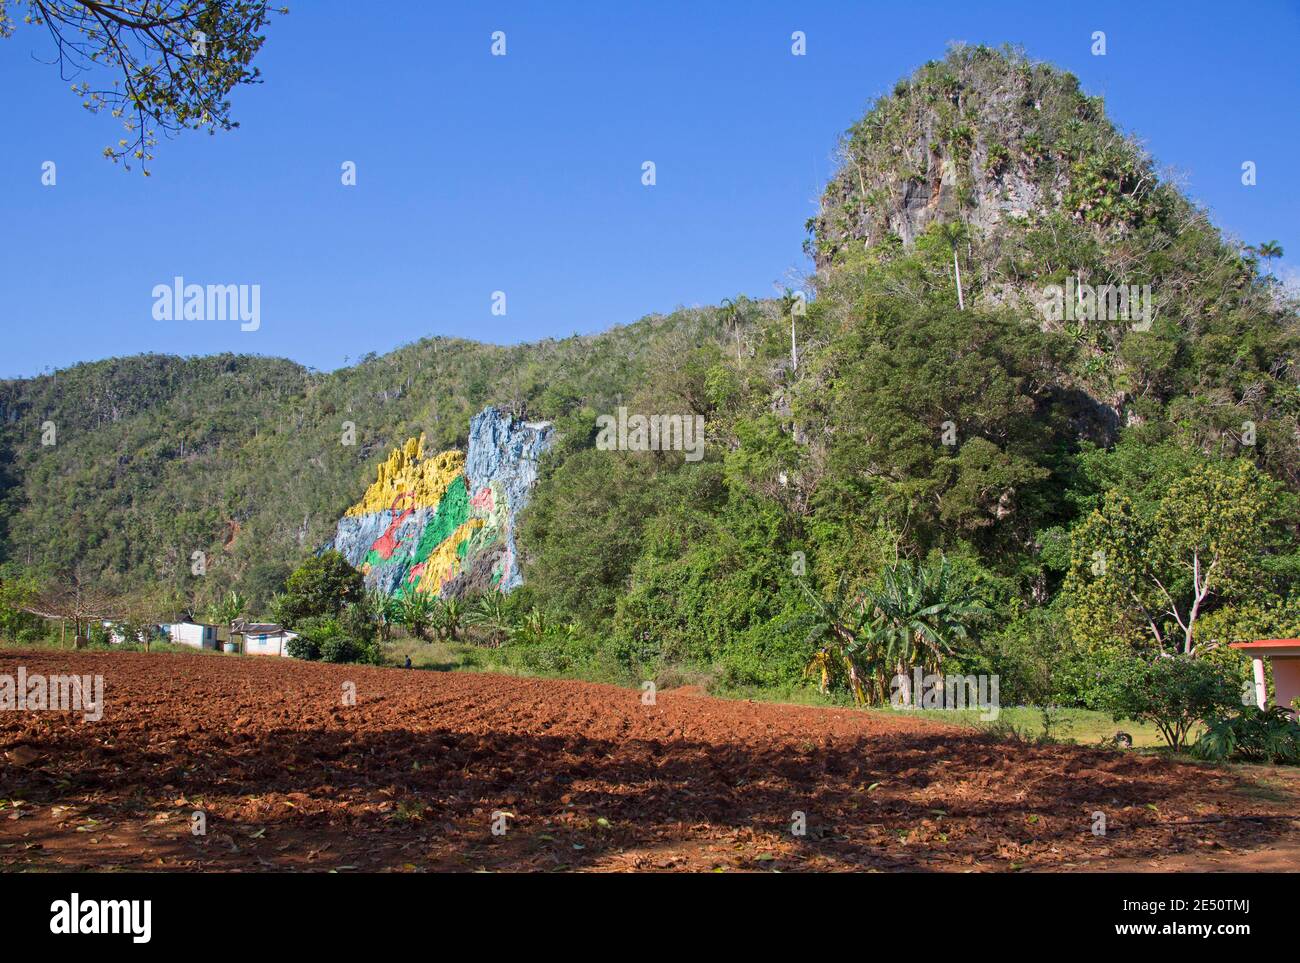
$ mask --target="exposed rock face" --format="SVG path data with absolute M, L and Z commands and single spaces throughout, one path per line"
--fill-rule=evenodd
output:
M 423 437 L 406 441 L 380 466 L 376 481 L 338 523 L 334 539 L 325 547 L 337 549 L 365 574 L 367 585 L 394 596 L 419 591 L 447 598 L 495 588 L 508 592 L 521 583 L 514 524 L 536 481 L 538 459 L 552 442 L 553 428 L 547 423 L 520 422 L 490 407 L 471 420 L 467 454 L 453 450 L 426 457 Z
M 1062 285 L 1067 275 L 1082 283 L 1149 283 L 1141 249 L 1155 250 L 1160 236 L 1168 237 L 1176 200 L 1159 186 L 1149 156 L 1107 119 L 1102 99 L 1085 95 L 1076 77 L 1014 51 L 957 45 L 942 60 L 929 62 L 880 98 L 840 142 L 841 165 L 823 193 L 819 214 L 810 220 L 808 248 L 824 281 L 839 268 L 887 261 L 916 252 L 921 239 L 961 263 L 965 304 L 1010 310 L 1047 330 L 1066 331 L 1066 324 L 1049 316 L 1042 303 L 1049 285 Z M 1129 392 L 1116 386 L 1123 365 L 1108 356 L 1103 344 L 1126 337 L 1121 323 L 1085 342 L 1080 330 L 1069 333 L 1081 342 L 1079 363 L 1061 379 L 1082 436 L 1108 445 L 1128 415 Z M 1156 231 L 1142 241 L 1140 231 Z
M 471 505 L 487 519 L 483 529 L 473 537 L 483 546 L 474 553 L 474 564 L 463 573 L 461 588 L 485 589 L 481 581 L 484 572 L 502 591 L 510 591 L 521 583 L 515 535 L 515 524 L 518 513 L 526 504 L 537 477 L 539 459 L 553 441 L 554 428 L 548 423 L 516 421 L 489 407 L 471 420 L 464 473 L 471 490 Z
M 851 247 L 872 248 L 896 239 L 909 247 L 933 221 L 962 220 L 977 240 L 994 241 L 1007 221 L 1061 208 L 1082 219 L 1096 213 L 1109 188 L 1080 158 L 1121 157 L 1133 177 L 1121 186 L 1132 189 L 1145 172 L 1145 161 L 1106 119 L 1100 101 L 1082 95 L 1075 77 L 1015 54 L 1000 53 L 980 47 L 957 47 L 945 60 L 925 65 L 888 95 L 877 100 L 868 115 L 850 130 L 840 146 L 842 165 L 825 190 L 820 214 L 809 224 L 814 234 L 812 252 L 821 268 Z M 1127 213 L 1115 207 L 1116 218 Z

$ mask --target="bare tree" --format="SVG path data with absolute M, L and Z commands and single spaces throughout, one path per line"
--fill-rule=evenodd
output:
M 66 642 L 66 622 L 72 620 L 74 628 L 74 641 L 84 638 L 90 624 L 96 621 L 115 620 L 121 617 L 121 603 L 113 595 L 85 576 L 78 563 L 68 578 L 48 584 L 38 594 L 34 602 L 23 610 L 40 617 L 60 620 L 63 629 L 62 640 Z

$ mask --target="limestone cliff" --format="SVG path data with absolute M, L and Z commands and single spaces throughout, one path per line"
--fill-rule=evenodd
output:
M 511 590 L 521 583 L 514 527 L 536 481 L 538 459 L 552 442 L 553 428 L 547 423 L 518 421 L 489 406 L 471 420 L 467 451 L 450 450 L 431 455 L 424 452 L 425 438 L 413 438 L 393 450 L 360 500 L 347 511 L 327 548 L 337 549 L 365 574 L 367 585 L 394 596 L 420 591 L 442 597 L 459 597 L 470 591 Z
M 813 235 L 809 250 L 823 268 L 852 248 L 875 248 L 892 243 L 910 246 L 933 222 L 960 220 L 969 227 L 975 240 L 996 241 L 1006 225 L 1055 211 L 1114 235 L 1139 225 L 1147 213 L 1142 202 L 1156 186 L 1149 159 L 1107 120 L 1101 99 L 1083 95 L 1076 77 L 1045 64 L 1032 62 L 1017 52 L 958 46 L 943 60 L 928 63 L 875 102 L 868 114 L 847 133 L 840 146 L 841 167 L 825 189 L 819 214 L 807 224 Z

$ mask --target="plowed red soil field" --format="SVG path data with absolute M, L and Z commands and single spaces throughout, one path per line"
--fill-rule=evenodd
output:
M 923 870 L 1300 868 L 1296 786 L 1284 772 L 1259 767 L 1209 768 L 1109 750 L 1000 741 L 975 731 L 888 714 L 718 700 L 684 692 L 660 691 L 656 705 L 642 705 L 640 692 L 577 682 L 313 664 L 253 657 L 7 651 L 0 654 L 0 672 L 101 674 L 106 684 L 102 721 L 69 712 L 0 712 L 0 869 L 397 871 L 460 870 Z M 1094 812 L 1106 813 L 1106 835 L 1093 835 Z M 191 832 L 195 812 L 204 813 L 205 834 Z M 795 813 L 804 813 L 806 833 L 794 834 Z M 355 686 L 355 705 L 343 704 L 348 684 Z

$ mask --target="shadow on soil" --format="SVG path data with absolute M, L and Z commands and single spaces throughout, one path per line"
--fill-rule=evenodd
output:
M 1175 830 L 1166 822 L 1190 817 L 1188 794 L 1218 779 L 1225 788 L 1236 783 L 1227 774 L 1100 750 L 1008 743 L 967 732 L 884 732 L 791 749 L 736 744 L 448 730 L 355 732 L 339 725 L 313 729 L 267 728 L 254 733 L 192 732 L 186 742 L 135 731 L 89 745 L 68 726 L 24 743 L 30 762 L 0 770 L 0 798 L 23 800 L 37 813 L 0 833 L 0 865 L 270 870 L 685 868 L 875 869 L 1046 868 L 1110 857 L 1141 859 L 1207 846 L 1264 845 L 1287 824 L 1233 820 Z M 200 838 L 189 834 L 190 812 L 205 811 L 209 832 Z M 490 833 L 494 811 L 511 813 L 504 836 Z M 1107 836 L 1093 836 L 1093 812 L 1107 812 Z M 806 814 L 806 836 L 791 833 L 799 812 Z M 60 816 L 46 816 L 56 804 L 72 807 Z

